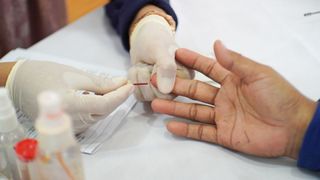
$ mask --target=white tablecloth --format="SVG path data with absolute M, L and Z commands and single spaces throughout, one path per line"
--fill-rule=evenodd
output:
M 256 60 L 269 65 L 275 68 L 301 91 L 312 99 L 320 98 L 320 14 L 304 18 L 303 13 L 320 10 L 320 0 L 240 0 L 236 1 L 232 0 L 170 0 L 179 18 L 179 28 L 177 34 L 177 41 L 180 46 L 190 48 L 212 57 L 212 44 L 214 40 L 221 39 L 228 47 Z M 171 117 L 163 115 L 153 114 L 148 104 L 138 103 L 126 119 L 126 123 L 119 130 L 109 141 L 105 143 L 100 151 L 93 156 L 83 155 L 87 179 L 247 179 L 319 179 L 319 175 L 296 168 L 296 162 L 287 158 L 267 159 L 254 157 L 241 154 L 210 144 L 175 137 L 166 131 L 165 124 Z M 32 50 L 80 61 L 125 70 L 130 66 L 128 53 L 123 50 L 120 40 L 105 18 L 103 9 L 99 9 L 43 40 L 30 48 Z

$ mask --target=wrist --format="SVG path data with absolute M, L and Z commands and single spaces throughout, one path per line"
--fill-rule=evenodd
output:
M 14 66 L 16 62 L 2 62 L 4 63 L 0 63 L 0 87 L 1 87 L 5 86 L 8 79 L 10 73 Z
M 141 20 L 135 27 L 131 35 L 129 40 L 130 42 L 130 47 L 132 48 L 134 44 L 136 44 L 137 39 L 145 38 L 150 36 L 155 37 L 152 39 L 156 40 L 155 38 L 164 38 L 162 37 L 161 36 L 162 32 L 165 32 L 165 34 L 171 37 L 174 37 L 174 32 L 168 24 L 166 20 L 161 16 L 155 15 L 149 15 Z M 139 46 L 143 45 L 139 43 Z M 142 31 L 143 31 L 143 33 L 139 33 Z
M 15 83 L 16 79 L 16 76 L 18 72 L 21 72 L 21 69 L 20 68 L 23 63 L 27 61 L 25 60 L 19 60 L 15 62 L 11 69 L 10 73 L 8 75 L 5 86 L 7 88 L 10 95 L 14 103 L 14 98 L 15 96 L 13 95 L 16 89 L 17 90 L 21 90 L 21 88 L 15 88 L 16 82 Z
M 304 137 L 305 134 L 310 123 L 313 118 L 317 106 L 317 102 L 303 97 L 302 98 L 306 99 L 298 106 L 301 108 L 297 108 L 297 113 L 293 119 L 293 125 L 289 131 L 292 132 L 289 134 L 291 134 L 290 138 L 286 152 L 286 156 L 290 157 L 296 160 L 299 154 Z
M 172 31 L 175 31 L 176 27 L 176 23 L 172 17 L 165 12 L 165 11 L 158 7 L 154 5 L 147 5 L 140 9 L 140 10 L 137 14 L 133 21 L 132 21 L 131 25 L 129 29 L 129 38 L 130 38 L 132 33 L 134 30 L 136 26 L 141 20 L 150 15 L 157 15 L 163 17 L 167 22 L 170 27 L 171 27 Z

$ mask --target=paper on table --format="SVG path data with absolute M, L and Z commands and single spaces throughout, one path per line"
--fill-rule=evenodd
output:
M 132 108 L 136 103 L 137 102 L 134 96 L 130 96 L 125 102 L 114 111 L 106 118 L 98 122 L 83 133 L 77 136 L 77 138 L 81 145 L 81 152 L 88 154 L 90 154 L 95 153 L 105 140 L 106 140 L 111 137 L 114 132 L 115 132 Z
M 104 119 L 98 122 L 92 126 L 84 132 L 76 136 L 77 139 L 81 146 L 81 152 L 87 154 L 91 154 L 95 153 L 98 149 L 106 140 L 110 138 L 120 125 L 123 121 L 128 113 L 129 113 L 136 102 L 136 99 L 131 95 L 127 100 L 107 117 Z M 37 134 L 33 125 L 33 121 L 26 116 L 23 112 L 18 110 L 17 114 L 19 121 L 27 131 L 27 137 L 35 138 Z
M 127 100 L 107 117 L 104 119 L 98 122 L 81 134 L 77 135 L 77 139 L 81 146 L 81 152 L 87 154 L 91 154 L 95 153 L 98 149 L 106 140 L 110 138 L 120 125 L 137 101 L 132 95 Z M 64 64 L 76 67 L 77 68 L 82 69 L 99 74 L 106 74 L 103 72 L 108 72 L 109 75 L 124 75 L 126 72 L 119 71 L 112 69 L 97 67 L 95 66 L 77 62 L 70 60 L 56 57 L 44 54 L 36 53 L 21 49 L 16 50 L 12 51 L 2 58 L 2 61 L 11 61 L 19 59 L 26 59 L 41 60 L 45 59 Z M 36 133 L 33 125 L 33 121 L 25 115 L 21 112 L 23 111 L 17 110 L 17 115 L 20 122 L 27 130 L 27 137 L 36 137 Z

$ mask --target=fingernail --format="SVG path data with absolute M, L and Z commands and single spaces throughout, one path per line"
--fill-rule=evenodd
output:
M 157 88 L 157 77 L 156 79 L 157 75 L 155 74 L 154 73 L 151 77 L 150 81 L 153 86 Z

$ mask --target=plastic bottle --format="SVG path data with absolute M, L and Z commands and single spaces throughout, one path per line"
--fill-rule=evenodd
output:
M 37 159 L 38 165 L 40 168 L 40 176 L 46 179 L 51 180 L 67 180 L 80 180 L 84 179 L 84 175 L 82 165 L 82 161 L 81 157 L 80 148 L 75 139 L 72 128 L 72 122 L 70 118 L 63 110 L 59 96 L 53 92 L 45 92 L 40 94 L 38 98 L 39 108 L 39 115 L 36 121 L 36 129 L 38 133 L 39 151 L 39 156 Z
M 7 160 L 7 155 L 6 155 L 4 150 L 1 146 L 0 149 L 0 180 L 9 180 L 10 177 L 11 179 L 11 172 L 7 163 L 8 163 Z
M 0 88 L 0 150 L 1 156 L 0 161 L 0 169 L 2 176 L 6 176 L 9 179 L 19 180 L 20 179 L 17 166 L 15 153 L 14 149 L 14 145 L 19 141 L 25 137 L 25 133 L 23 127 L 19 123 L 17 119 L 15 110 L 11 101 L 9 98 L 7 90 L 3 88 Z

